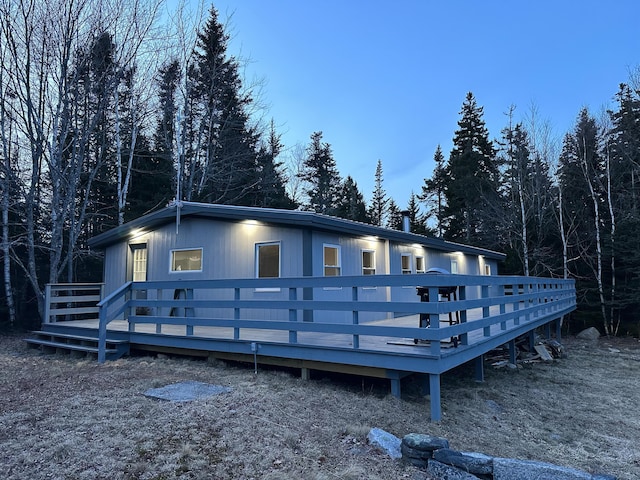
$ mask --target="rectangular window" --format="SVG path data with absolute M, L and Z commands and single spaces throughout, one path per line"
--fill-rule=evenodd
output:
M 452 274 L 458 274 L 458 264 L 457 260 L 451 260 L 450 269 Z
M 277 243 L 256 244 L 256 278 L 280 278 L 280 243 Z
M 324 275 L 327 276 L 341 276 L 341 262 L 340 247 L 331 245 L 324 245 L 323 253 Z
M 362 275 L 375 275 L 376 271 L 375 260 L 375 251 L 371 250 L 362 250 Z
M 170 271 L 173 272 L 187 271 L 194 272 L 198 272 L 202 271 L 202 257 L 203 251 L 202 247 L 197 249 L 191 249 L 171 250 L 171 258 Z
M 491 269 L 489 264 L 485 264 L 485 275 L 489 276 L 490 274 L 491 276 Z
M 401 257 L 401 270 L 402 274 L 410 274 L 412 273 L 411 262 L 411 254 L 402 254 Z
M 425 264 L 424 257 L 420 256 L 416 256 L 415 261 L 416 268 L 415 269 L 416 273 L 425 273 Z

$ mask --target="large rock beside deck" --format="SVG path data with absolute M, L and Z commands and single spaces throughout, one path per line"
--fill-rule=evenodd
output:
M 577 338 L 584 340 L 596 341 L 600 337 L 600 333 L 595 327 L 591 327 L 584 330 L 583 330 L 576 335 L 576 339 Z
M 393 458 L 396 459 L 402 458 L 400 447 L 401 442 L 399 438 L 388 432 L 379 428 L 372 428 L 367 437 L 370 444 L 380 448 Z

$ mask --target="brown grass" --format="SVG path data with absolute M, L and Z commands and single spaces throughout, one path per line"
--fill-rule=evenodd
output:
M 0 470 L 4 479 L 290 479 L 418 479 L 426 477 L 413 467 L 394 461 L 367 444 L 366 435 L 371 427 L 380 427 L 400 437 L 413 431 L 448 437 L 452 448 L 500 456 L 547 461 L 592 472 L 607 472 L 623 479 L 640 478 L 640 426 L 636 409 L 640 396 L 640 343 L 631 339 L 601 340 L 595 347 L 572 339 L 565 342 L 570 357 L 550 364 L 534 364 L 517 371 L 487 369 L 486 383 L 476 384 L 468 368 L 459 369 L 443 377 L 443 421 L 435 425 L 428 421 L 428 399 L 420 395 L 417 379 L 403 381 L 404 396 L 402 402 L 388 395 L 388 384 L 368 379 L 316 375 L 311 381 L 303 381 L 291 372 L 261 369 L 256 377 L 250 367 L 177 358 L 134 357 L 99 365 L 93 360 L 81 360 L 29 351 L 18 337 L 0 337 Z M 150 400 L 141 394 L 148 389 L 188 379 L 233 387 L 231 392 L 201 402 L 171 403 Z

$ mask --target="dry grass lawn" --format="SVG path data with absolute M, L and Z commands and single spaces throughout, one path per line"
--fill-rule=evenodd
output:
M 317 373 L 311 381 L 302 381 L 294 372 L 261 369 L 256 377 L 251 367 L 183 358 L 132 357 L 98 366 L 97 361 L 42 354 L 26 347 L 20 337 L 0 337 L 0 471 L 4 480 L 75 479 L 364 479 L 425 479 L 425 475 L 413 467 L 392 460 L 367 444 L 366 435 L 371 427 L 380 427 L 400 437 L 413 431 L 447 437 L 453 449 L 483 452 L 492 455 L 546 461 L 594 472 L 614 474 L 623 479 L 640 478 L 640 425 L 638 413 L 640 398 L 640 343 L 632 339 L 601 339 L 595 346 L 571 339 L 565 341 L 569 357 L 549 364 L 533 364 L 516 371 L 486 369 L 486 383 L 475 384 L 471 368 L 461 368 L 443 377 L 443 421 L 437 424 L 428 423 L 428 398 L 422 396 L 416 378 L 403 381 L 403 400 L 389 396 L 387 382 L 351 377 L 325 377 Z M 188 379 L 232 387 L 232 392 L 201 401 L 181 403 L 156 401 L 142 396 L 145 390 Z

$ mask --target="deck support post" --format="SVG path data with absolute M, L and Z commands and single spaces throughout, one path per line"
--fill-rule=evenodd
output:
M 556 337 L 556 341 L 561 342 L 561 335 L 562 321 L 562 317 L 555 320 L 556 327 L 556 331 L 555 333 Z
M 544 325 L 544 330 L 546 340 L 547 339 L 551 339 L 551 323 L 549 322 Z
M 509 360 L 511 364 L 516 365 L 516 349 L 515 340 L 512 340 L 508 342 L 509 358 Z
M 484 355 L 481 355 L 475 358 L 475 381 L 479 383 L 485 382 L 484 381 Z
M 391 389 L 391 395 L 397 398 L 401 398 L 401 383 L 400 378 L 391 378 L 390 381 Z
M 441 403 L 440 380 L 440 374 L 429 374 L 430 405 L 430 414 L 432 422 L 437 422 L 441 420 Z
M 310 369 L 303 367 L 301 369 L 301 379 L 305 381 L 311 380 L 310 379 Z
M 535 330 L 531 330 L 528 335 L 529 341 L 529 350 L 532 351 L 534 350 L 535 344 Z

